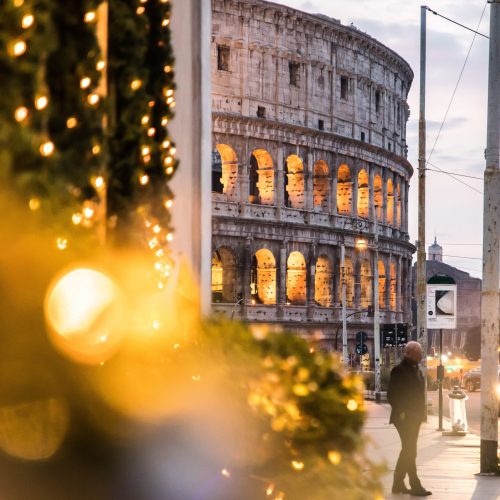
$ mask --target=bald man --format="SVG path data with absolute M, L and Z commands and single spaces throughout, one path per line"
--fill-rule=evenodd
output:
M 423 375 L 419 367 L 423 355 L 421 346 L 418 342 L 410 341 L 404 348 L 404 358 L 391 372 L 387 396 L 389 402 L 392 408 L 390 422 L 394 424 L 400 437 L 402 448 L 395 468 L 392 493 L 405 493 L 415 496 L 424 496 L 431 495 L 431 492 L 425 489 L 418 478 L 416 466 L 417 440 L 421 423 L 426 420 L 425 396 L 425 387 Z M 408 475 L 411 489 L 407 488 L 405 484 L 405 476 Z

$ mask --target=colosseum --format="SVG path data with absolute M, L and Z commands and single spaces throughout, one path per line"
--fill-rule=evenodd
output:
M 408 236 L 408 189 L 413 170 L 407 159 L 406 128 L 409 112 L 407 97 L 414 74 L 408 64 L 395 52 L 359 30 L 322 15 L 313 15 L 262 0 L 212 0 L 212 108 L 213 116 L 212 191 L 212 294 L 213 310 L 245 321 L 275 326 L 314 338 L 322 348 L 335 350 L 343 308 L 348 318 L 348 350 L 354 355 L 356 332 L 367 331 L 369 352 L 373 352 L 373 316 L 368 312 L 374 304 L 374 266 L 378 266 L 378 300 L 381 324 L 410 322 L 410 286 L 412 254 L 415 250 Z M 367 248 L 358 251 L 355 241 L 362 235 Z M 341 302 L 345 288 L 345 306 Z

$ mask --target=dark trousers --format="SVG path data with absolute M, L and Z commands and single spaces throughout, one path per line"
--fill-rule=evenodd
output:
M 402 484 L 408 473 L 411 489 L 417 489 L 421 488 L 421 484 L 417 474 L 416 464 L 417 448 L 417 440 L 420 427 L 420 423 L 402 421 L 395 424 L 395 425 L 401 440 L 401 444 L 402 448 L 398 459 L 394 473 L 394 484 L 398 485 Z

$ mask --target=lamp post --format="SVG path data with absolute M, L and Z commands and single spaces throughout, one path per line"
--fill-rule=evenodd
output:
M 374 251 L 375 255 L 374 272 L 374 296 L 373 300 L 374 306 L 374 316 L 373 329 L 374 333 L 375 377 L 375 399 L 376 403 L 380 403 L 381 374 L 380 355 L 380 317 L 379 310 L 380 306 L 379 301 L 379 283 L 378 260 L 378 219 L 377 210 L 378 206 L 375 206 L 374 231 Z

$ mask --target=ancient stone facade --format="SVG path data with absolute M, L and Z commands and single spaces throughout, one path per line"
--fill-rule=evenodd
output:
M 374 266 L 379 270 L 379 301 L 382 323 L 409 322 L 411 263 L 414 247 L 409 243 L 407 206 L 409 179 L 414 171 L 406 158 L 406 124 L 409 112 L 406 99 L 414 73 L 396 53 L 362 32 L 331 19 L 260 0 L 212 0 L 212 64 L 213 153 L 212 158 L 213 241 L 212 276 L 213 309 L 235 318 L 278 325 L 305 335 L 315 335 L 324 348 L 333 348 L 341 317 L 341 290 L 343 277 L 346 284 L 346 305 L 348 315 L 350 352 L 357 330 L 372 332 L 372 319 L 365 311 L 373 304 Z M 354 249 L 355 239 L 361 231 L 368 242 L 368 249 L 361 253 Z M 341 265 L 341 247 L 345 248 L 344 270 Z M 375 229 L 379 235 L 377 249 L 374 237 Z

